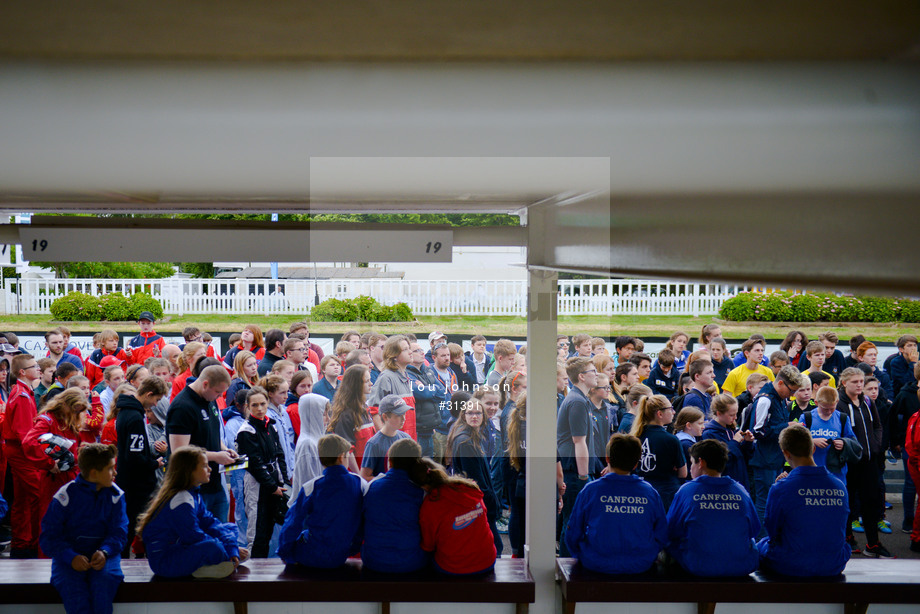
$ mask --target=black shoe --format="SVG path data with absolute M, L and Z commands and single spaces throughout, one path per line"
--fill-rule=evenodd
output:
M 851 534 L 846 537 L 846 543 L 850 546 L 851 550 L 851 554 L 855 555 L 856 554 L 861 554 L 862 552 L 857 543 L 854 536 Z
M 889 552 L 881 543 L 879 543 L 872 545 L 867 545 L 864 550 L 863 555 L 872 558 L 879 558 L 892 559 L 896 557 Z

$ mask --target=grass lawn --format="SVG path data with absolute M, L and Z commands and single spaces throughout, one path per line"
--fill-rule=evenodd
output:
M 311 332 L 318 335 L 340 334 L 350 329 L 364 331 L 370 328 L 385 333 L 412 332 L 420 336 L 438 330 L 450 335 L 470 335 L 479 333 L 491 338 L 503 336 L 526 337 L 526 318 L 509 316 L 447 316 L 443 317 L 420 317 L 413 323 L 315 323 L 311 325 Z M 716 321 L 714 317 L 662 316 L 568 316 L 559 318 L 559 332 L 570 336 L 582 332 L 605 337 L 627 334 L 643 337 L 667 337 L 676 330 L 683 330 L 695 338 L 703 325 Z M 853 323 L 832 327 L 825 323 L 799 323 L 792 325 L 780 325 L 768 323 L 721 323 L 724 337 L 728 339 L 744 339 L 756 331 L 771 339 L 783 338 L 791 329 L 803 330 L 810 339 L 825 331 L 833 329 L 843 341 L 860 332 L 875 341 L 894 341 L 902 334 L 917 333 L 918 326 L 914 324 L 898 324 Z M 289 324 L 302 319 L 295 315 L 264 316 L 260 315 L 211 315 L 168 316 L 156 327 L 163 331 L 180 332 L 185 326 L 196 326 L 205 331 L 214 332 L 238 332 L 245 324 L 256 324 L 264 330 L 274 327 L 287 328 Z M 14 331 L 44 331 L 55 326 L 48 316 L 33 315 L 21 316 L 2 316 L 2 329 Z M 95 332 L 105 327 L 112 327 L 121 332 L 136 330 L 133 324 L 117 324 L 97 322 L 67 324 L 75 332 Z

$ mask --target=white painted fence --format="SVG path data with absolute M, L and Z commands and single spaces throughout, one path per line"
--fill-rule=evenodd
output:
M 4 302 L 7 314 L 47 314 L 54 299 L 74 291 L 95 295 L 116 292 L 128 294 L 147 292 L 160 301 L 166 313 L 179 315 L 212 313 L 225 314 L 309 314 L 318 292 L 320 302 L 332 298 L 346 299 L 363 295 L 372 296 L 384 304 L 407 303 L 416 315 L 524 316 L 526 311 L 526 282 L 518 280 L 500 281 L 453 280 L 449 281 L 375 280 L 299 280 L 201 279 L 37 279 L 7 280 Z M 724 301 L 747 287 L 646 280 L 560 280 L 558 287 L 558 315 L 715 315 Z

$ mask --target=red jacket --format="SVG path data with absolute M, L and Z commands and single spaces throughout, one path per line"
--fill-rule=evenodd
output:
M 119 347 L 113 352 L 107 352 L 101 348 L 94 351 L 84 363 L 85 369 L 85 375 L 90 381 L 90 387 L 93 388 L 103 380 L 103 368 L 99 365 L 105 356 L 112 355 L 119 359 L 124 369 L 128 359 L 124 349 Z
M 149 333 L 141 333 L 131 339 L 128 346 L 131 351 L 131 355 L 129 360 L 129 364 L 139 364 L 143 365 L 148 358 L 161 356 L 162 350 L 165 345 L 165 341 L 162 336 L 153 331 Z
M 85 418 L 83 428 L 79 434 L 81 441 L 88 443 L 93 443 L 97 442 L 101 433 L 105 419 L 105 412 L 98 393 L 92 392 L 91 411 Z
M 56 463 L 45 452 L 46 446 L 38 441 L 39 437 L 46 433 L 51 433 L 65 438 L 73 442 L 69 449 L 76 461 L 78 454 L 78 449 L 82 442 L 79 434 L 63 428 L 52 414 L 44 413 L 36 418 L 33 426 L 22 440 L 22 449 L 25 456 L 34 466 L 36 470 L 41 477 L 39 494 L 40 514 L 44 514 L 54 495 L 61 487 L 76 478 L 79 471 L 76 463 L 69 471 L 57 473 L 50 472 Z
M 108 445 L 111 444 L 116 446 L 117 442 L 116 419 L 114 418 L 104 424 L 100 437 L 100 443 Z
M 11 388 L 6 407 L 5 417 L 0 428 L 2 439 L 18 442 L 22 442 L 31 429 L 37 415 L 37 407 L 31 389 L 19 380 Z
M 492 533 L 488 523 L 482 492 L 475 488 L 459 484 L 445 486 L 429 491 L 422 504 L 419 518 L 422 538 L 421 549 L 434 553 L 435 563 L 444 571 L 454 574 L 471 574 L 485 571 L 493 566 L 496 558 L 496 550 Z
M 191 377 L 191 373 L 189 369 L 174 378 L 170 396 L 170 402 L 186 387 L 187 380 Z

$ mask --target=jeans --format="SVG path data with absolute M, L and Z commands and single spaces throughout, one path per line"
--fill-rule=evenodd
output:
M 562 529 L 560 537 L 560 557 L 570 557 L 571 555 L 566 544 L 566 533 L 567 525 L 577 497 L 589 480 L 582 480 L 578 478 L 577 473 L 573 472 L 564 472 L 564 479 L 566 489 L 563 498 L 562 521 Z
M 753 470 L 753 489 L 755 493 L 755 508 L 762 527 L 758 538 L 766 536 L 766 532 L 764 520 L 767 498 L 769 490 L 781 471 L 770 468 L 759 468 L 755 467 Z
M 212 493 L 200 493 L 202 500 L 210 513 L 223 523 L 228 522 L 229 512 L 229 500 L 223 487 L 216 492 Z
M 417 434 L 417 441 L 421 448 L 423 457 L 434 458 L 433 433 L 430 431 L 425 433 L 419 432 Z
M 904 514 L 902 529 L 911 529 L 913 525 L 913 521 L 915 513 L 916 487 L 908 466 L 908 455 L 906 450 L 902 450 L 902 459 L 905 475 L 902 493 Z

